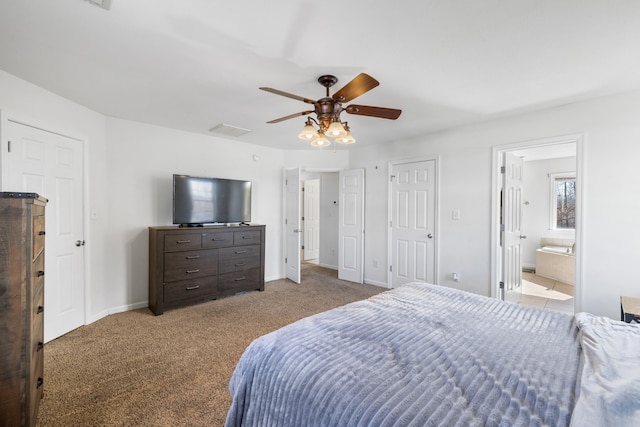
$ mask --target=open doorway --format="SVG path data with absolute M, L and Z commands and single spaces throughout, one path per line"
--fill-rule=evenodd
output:
M 300 176 L 302 187 L 301 197 L 303 209 L 302 218 L 302 227 L 303 231 L 301 244 L 302 250 L 301 258 L 302 262 L 309 262 L 327 268 L 338 270 L 338 258 L 339 238 L 338 234 L 339 218 L 338 204 L 339 192 L 339 171 L 324 171 L 302 170 Z
M 559 137 L 494 147 L 493 153 L 494 161 L 492 201 L 492 296 L 527 305 L 558 311 L 572 312 L 579 307 L 579 251 L 581 231 L 580 208 L 584 189 L 580 185 L 582 157 L 582 134 Z M 512 171 L 521 168 L 519 184 L 512 184 Z

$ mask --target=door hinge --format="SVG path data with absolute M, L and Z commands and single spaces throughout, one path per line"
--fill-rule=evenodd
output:
M 285 256 L 285 265 L 288 261 L 288 260 Z
M 392 265 L 389 266 L 389 271 L 392 272 Z
M 506 172 L 506 168 L 505 166 L 501 166 L 500 169 L 500 173 L 503 174 Z
M 285 219 L 285 225 L 289 224 L 288 223 L 288 219 Z
M 11 141 L 8 141 L 8 152 L 11 152 Z
M 389 227 L 392 228 L 393 227 L 392 222 L 391 220 L 389 223 Z
M 301 249 L 304 250 L 305 248 L 304 244 L 303 246 L 302 244 Z
M 505 230 L 505 224 L 501 223 L 500 226 L 500 232 L 504 232 Z
M 393 178 L 394 179 L 396 175 L 390 175 L 390 181 L 393 182 Z
M 503 281 L 500 281 L 499 283 L 499 287 L 501 290 L 505 290 L 504 289 L 505 286 Z

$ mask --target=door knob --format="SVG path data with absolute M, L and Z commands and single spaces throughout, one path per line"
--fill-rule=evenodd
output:
M 85 241 L 83 240 L 77 240 L 75 243 L 76 246 L 78 247 L 83 246 L 85 245 Z
M 520 235 L 519 238 L 521 239 L 525 239 L 528 237 L 524 235 Z
M 434 237 L 433 236 L 432 233 L 430 233 L 426 236 L 430 239 Z

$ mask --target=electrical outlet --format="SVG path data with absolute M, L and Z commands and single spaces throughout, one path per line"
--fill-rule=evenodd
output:
M 453 272 L 452 275 L 452 280 L 455 282 L 459 282 L 459 273 L 455 272 Z

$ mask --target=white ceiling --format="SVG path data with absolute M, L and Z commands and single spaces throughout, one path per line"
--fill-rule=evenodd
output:
M 363 71 L 380 80 L 380 85 L 351 103 L 403 109 L 397 121 L 344 114 L 359 145 L 381 143 L 498 117 L 640 88 L 640 2 L 636 0 L 419 0 L 401 2 L 262 0 L 112 0 L 110 10 L 101 9 L 84 0 L 0 0 L 0 69 L 33 83 L 105 115 L 205 134 L 220 122 L 253 130 L 235 140 L 289 149 L 305 146 L 296 138 L 305 121 L 302 117 L 270 125 L 266 121 L 309 109 L 309 104 L 258 90 L 263 85 L 312 99 L 324 97 L 324 89 L 316 80 L 321 74 L 333 74 L 340 78 L 332 93 Z

